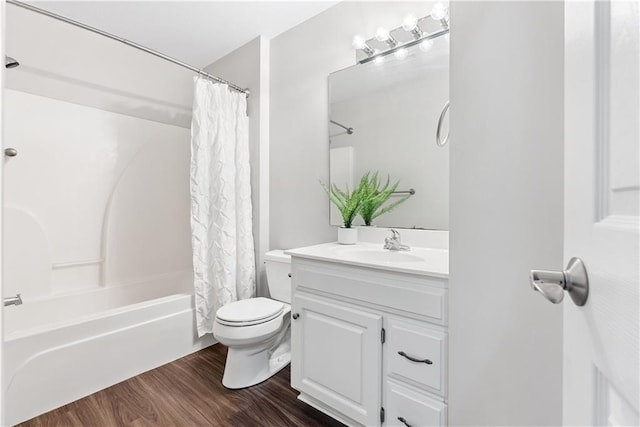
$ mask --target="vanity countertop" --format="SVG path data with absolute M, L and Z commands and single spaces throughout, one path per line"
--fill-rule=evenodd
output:
M 284 253 L 294 256 L 304 258 L 372 268 L 407 273 L 444 278 L 448 278 L 449 272 L 449 257 L 448 250 L 417 247 L 413 247 L 407 251 L 391 251 L 382 248 L 382 244 L 364 243 L 359 243 L 352 245 L 342 245 L 335 242 L 287 250 Z

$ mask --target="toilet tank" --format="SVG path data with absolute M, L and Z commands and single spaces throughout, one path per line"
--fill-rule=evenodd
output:
M 291 303 L 291 280 L 290 276 L 291 270 L 291 256 L 284 254 L 284 250 L 273 250 L 265 253 L 265 262 L 268 287 L 271 298 L 284 302 Z

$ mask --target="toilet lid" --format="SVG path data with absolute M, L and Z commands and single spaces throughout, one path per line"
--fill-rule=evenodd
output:
M 221 320 L 225 324 L 236 324 L 245 326 L 267 322 L 281 314 L 284 308 L 284 304 L 278 301 L 261 297 L 248 299 L 234 302 L 227 304 L 219 309 L 216 314 L 217 319 Z

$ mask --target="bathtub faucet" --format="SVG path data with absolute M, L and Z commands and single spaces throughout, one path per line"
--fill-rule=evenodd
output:
M 18 293 L 15 297 L 10 297 L 4 298 L 3 303 L 4 301 L 4 306 L 15 305 L 20 305 L 23 303 L 21 298 L 21 294 Z

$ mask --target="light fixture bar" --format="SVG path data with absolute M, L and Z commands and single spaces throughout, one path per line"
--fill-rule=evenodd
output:
M 409 31 L 416 41 L 422 38 L 423 34 L 422 30 L 420 28 L 417 24 L 413 29 Z
M 445 28 L 439 31 L 427 34 L 424 34 L 421 38 L 409 41 L 405 43 L 396 45 L 396 46 L 387 50 L 380 52 L 368 57 L 357 62 L 360 64 L 364 64 L 372 61 L 379 57 L 384 57 L 393 53 L 403 48 L 407 48 L 415 45 L 420 43 L 425 40 L 430 40 L 445 35 L 449 33 L 449 28 Z

